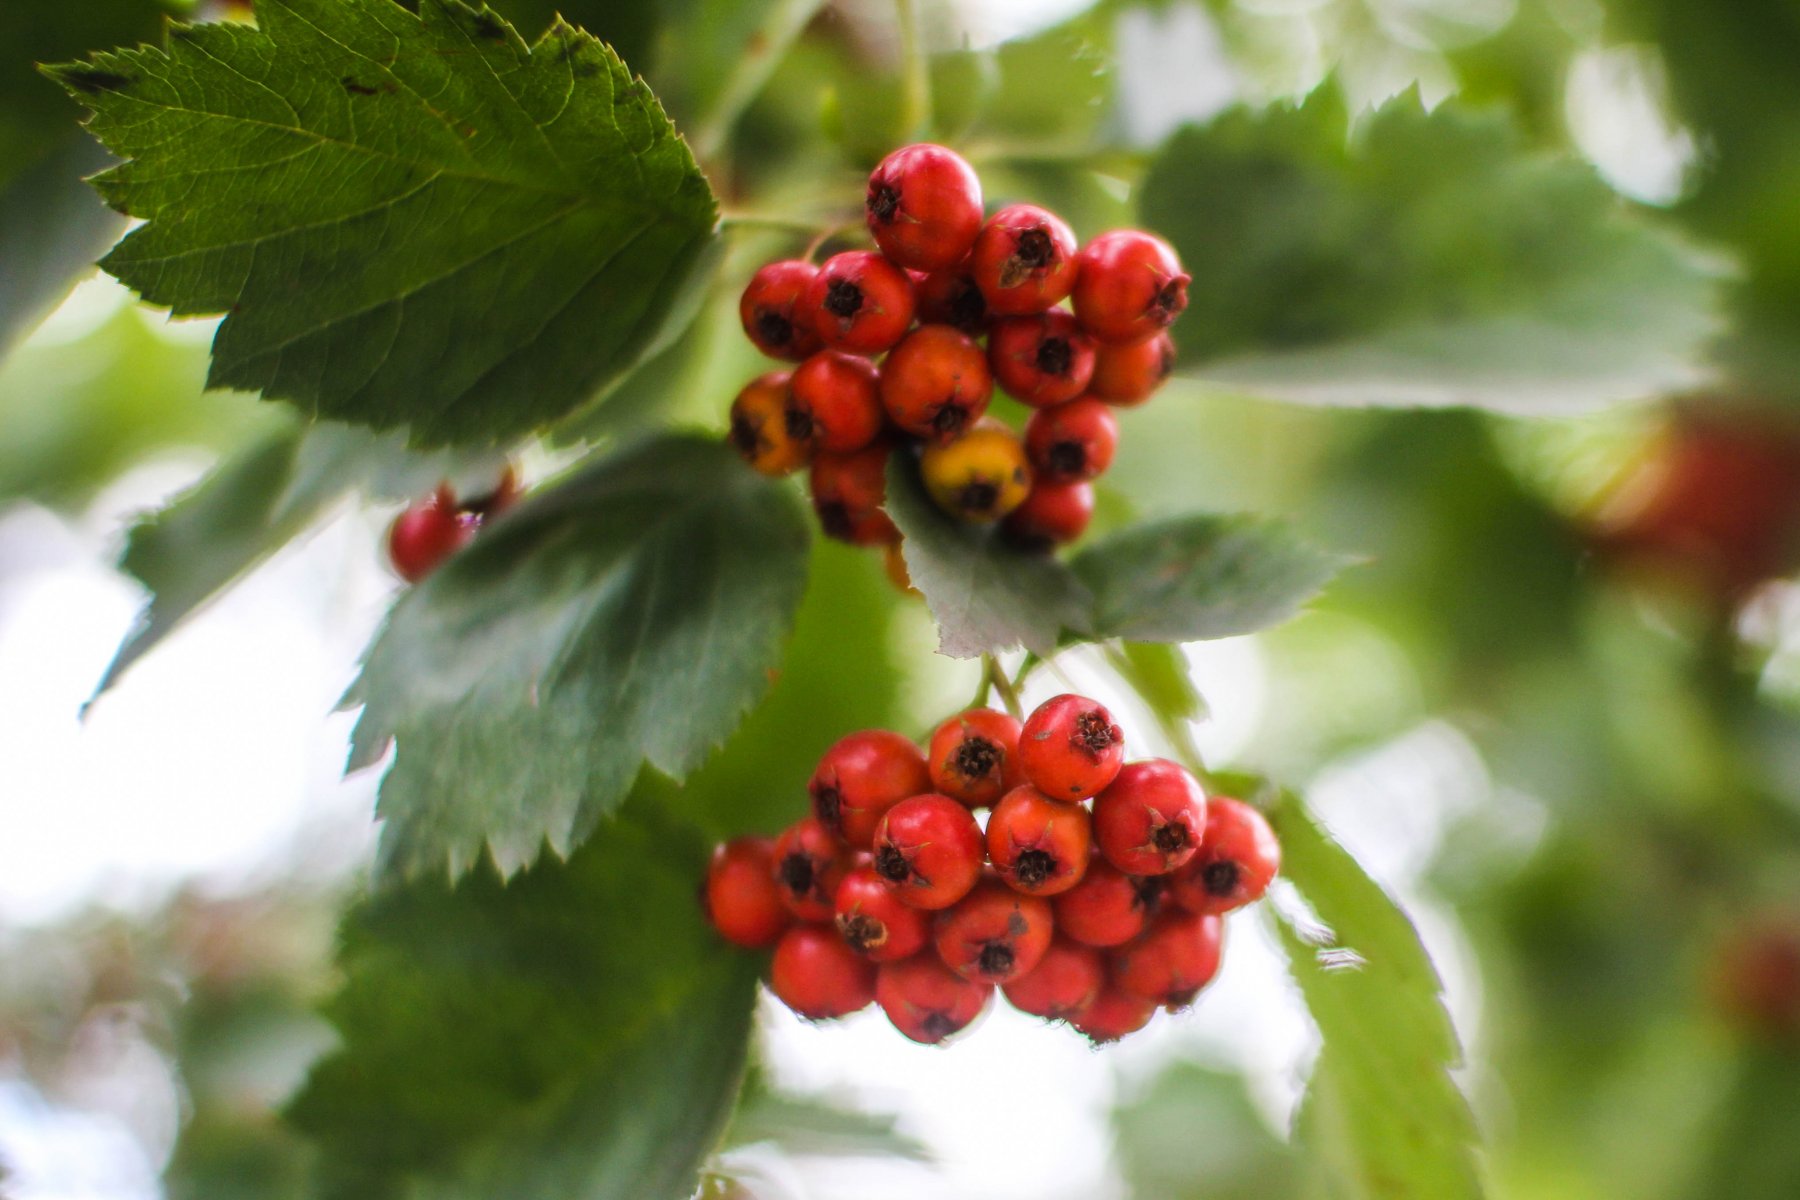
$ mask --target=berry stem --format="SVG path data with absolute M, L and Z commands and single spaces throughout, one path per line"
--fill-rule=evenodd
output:
M 923 137 L 932 120 L 932 105 L 928 64 L 920 44 L 916 0 L 895 0 L 901 45 L 902 75 L 901 123 L 909 139 Z
M 760 25 L 743 43 L 743 50 L 712 104 L 696 122 L 691 140 L 696 154 L 700 159 L 710 159 L 718 153 L 738 119 L 762 91 L 792 45 L 823 6 L 823 0 L 776 0 Z
M 997 658 L 991 655 L 983 655 L 984 677 L 999 694 L 1007 712 L 1016 719 L 1023 719 L 1023 712 L 1018 693 L 1013 681 L 1008 678 Z M 984 701 L 986 687 L 984 682 Z
M 720 228 L 725 231 L 748 230 L 773 230 L 811 235 L 817 235 L 819 230 L 818 222 L 804 219 L 760 212 L 741 211 L 724 213 L 720 220 Z

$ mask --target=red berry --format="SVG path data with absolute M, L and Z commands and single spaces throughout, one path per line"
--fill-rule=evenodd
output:
M 994 809 L 985 833 L 990 863 L 1008 885 L 1021 892 L 1046 896 L 1064 892 L 1076 885 L 1087 869 L 1091 848 L 1090 816 L 1085 808 L 1049 798 L 1028 784 L 1011 790 Z
M 1002 530 L 1010 541 L 1027 549 L 1041 552 L 1078 539 L 1086 529 L 1093 516 L 1095 502 L 1093 485 L 1087 482 L 1059 483 L 1035 483 L 1022 502 L 1003 521 Z
M 953 268 L 929 274 L 915 284 L 917 317 L 921 322 L 948 325 L 971 337 L 981 337 L 987 332 L 989 321 L 987 302 L 965 263 Z
M 884 964 L 876 978 L 876 999 L 895 1027 L 910 1040 L 934 1045 L 969 1026 L 984 1010 L 993 990 L 992 985 L 963 978 L 947 968 L 933 956 L 923 955 L 908 960 Z
M 1160 907 L 1164 881 L 1158 877 L 1131 876 L 1120 871 L 1096 852 L 1083 878 L 1073 888 L 1053 898 L 1055 921 L 1059 933 L 1087 945 L 1104 948 L 1123 944 L 1138 936 Z
M 1116 867 L 1132 875 L 1161 875 L 1170 873 L 1192 859 L 1200 849 L 1207 822 L 1205 794 L 1191 775 L 1178 764 L 1162 759 L 1151 759 L 1125 765 L 1112 783 L 1095 798 L 1093 814 L 1095 840 L 1102 854 Z
M 834 916 L 834 893 L 850 866 L 849 852 L 816 818 L 806 817 L 789 827 L 776 841 L 772 852 L 771 875 L 788 910 L 803 921 L 829 921 Z
M 1737 1029 L 1754 1038 L 1778 1044 L 1790 1044 L 1800 1040 L 1800 927 L 1789 914 L 1771 912 L 1748 919 L 1722 941 L 1709 964 L 1709 991 L 1719 1013 Z
M 1085 329 L 1100 342 L 1129 343 L 1147 340 L 1172 324 L 1186 306 L 1189 276 L 1182 272 L 1177 255 L 1166 242 L 1140 230 L 1122 230 L 1101 234 L 1080 251 L 1078 258 L 1079 274 L 1072 291 L 1074 312 Z
M 766 264 L 753 275 L 740 300 L 739 311 L 744 332 L 763 354 L 779 359 L 800 361 L 820 349 L 823 344 L 811 324 L 799 315 L 799 307 L 806 291 L 818 274 L 818 267 L 801 260 L 783 260 Z
M 1170 897 L 1194 914 L 1224 914 L 1261 898 L 1280 867 L 1280 847 L 1273 830 L 1261 813 L 1249 805 L 1229 797 L 1208 798 L 1205 832 L 1198 854 L 1171 880 Z
M 823 351 L 812 356 L 793 371 L 789 381 L 786 417 L 789 436 L 821 452 L 848 453 L 870 445 L 882 431 L 884 416 L 880 401 L 878 369 L 869 360 L 833 351 Z
M 930 738 L 927 760 L 932 788 L 973 808 L 990 805 L 1022 781 L 1018 758 L 1019 721 L 1005 713 L 980 707 L 962 712 L 939 725 Z
M 953 440 L 985 412 L 992 394 L 993 382 L 985 354 L 975 342 L 947 325 L 925 325 L 908 334 L 885 359 L 880 371 L 880 399 L 894 425 L 914 436 L 942 441 Z
M 1158 1007 L 1156 1003 L 1109 985 L 1103 988 L 1090 1006 L 1082 1013 L 1070 1020 L 1070 1024 L 1096 1044 L 1111 1042 L 1142 1029 L 1150 1022 Z
M 962 901 L 937 916 L 935 935 L 936 950 L 944 963 L 963 977 L 998 985 L 1027 973 L 1039 964 L 1049 947 L 1053 926 L 1051 906 L 1045 899 L 1016 892 L 990 876 L 981 881 Z
M 772 945 L 792 921 L 774 879 L 772 862 L 773 840 L 746 836 L 716 847 L 709 867 L 703 896 L 708 918 L 720 935 L 736 945 L 755 948 Z
M 868 229 L 885 256 L 900 267 L 931 272 L 953 266 L 968 254 L 982 225 L 981 185 L 972 167 L 956 153 L 940 145 L 921 143 L 895 150 L 880 162 L 869 178 L 866 203 Z
M 1119 772 L 1124 757 L 1123 734 L 1107 708 L 1092 700 L 1075 694 L 1062 694 L 1045 701 L 1027 718 L 1020 739 L 1021 763 L 1028 780 L 1048 796 L 1073 802 L 1094 795 L 1106 787 Z
M 890 443 L 880 441 L 848 454 L 820 453 L 814 458 L 810 474 L 811 499 L 824 532 L 835 539 L 858 545 L 888 545 L 899 541 L 899 532 L 883 509 Z
M 1112 463 L 1118 440 L 1117 419 L 1107 405 L 1096 399 L 1083 397 L 1035 412 L 1027 423 L 1025 435 L 1026 445 L 1038 482 L 1068 483 L 1095 479 Z
M 735 398 L 730 410 L 730 442 L 747 464 L 762 474 L 773 476 L 785 475 L 806 464 L 813 453 L 811 421 L 804 422 L 807 435 L 804 439 L 795 438 L 790 431 L 794 424 L 788 417 L 790 373 L 782 371 L 765 373 L 748 383 Z
M 888 730 L 866 730 L 844 736 L 824 753 L 808 784 L 815 817 L 827 828 L 855 848 L 868 849 L 880 818 L 898 801 L 932 790 L 924 756 L 911 740 Z
M 1110 981 L 1119 989 L 1174 1008 L 1190 1005 L 1198 991 L 1212 981 L 1220 964 L 1223 922 L 1220 917 L 1173 910 L 1159 915 L 1142 937 L 1113 951 L 1110 967 Z
M 830 926 L 798 925 L 788 930 L 777 943 L 770 968 L 770 986 L 775 995 L 798 1015 L 811 1020 L 825 1020 L 844 1016 L 866 1007 L 874 998 L 876 967 L 850 949 Z
M 969 810 L 953 799 L 933 792 L 905 799 L 886 811 L 873 837 L 874 869 L 905 902 L 920 909 L 944 909 L 965 897 L 980 878 L 984 848 L 981 832 Z
M 1172 372 L 1176 361 L 1174 342 L 1166 332 L 1144 341 L 1126 344 L 1100 343 L 1097 348 L 1094 373 L 1088 388 L 1093 395 L 1117 406 L 1132 406 L 1140 403 L 1160 388 Z
M 999 210 L 981 230 L 970 257 L 970 269 L 987 302 L 990 313 L 999 316 L 1035 313 L 1051 308 L 1069 294 L 1076 282 L 1076 240 L 1070 227 L 1053 213 L 1029 204 L 1013 204 Z
M 442 485 L 430 496 L 414 504 L 399 515 L 389 529 L 387 540 L 389 559 L 396 573 L 409 583 L 416 583 L 434 570 L 472 536 L 475 529 L 459 520 L 454 494 L 447 485 Z
M 869 864 L 854 867 L 844 878 L 835 892 L 835 922 L 839 933 L 853 950 L 874 962 L 891 962 L 910 957 L 926 946 L 931 936 L 930 916 L 924 911 L 902 903 Z
M 1066 311 L 1053 310 L 1029 315 L 1007 317 L 994 322 L 990 332 L 988 355 L 993 377 L 1002 389 L 1019 401 L 1040 408 L 1074 400 L 1087 388 L 1095 364 L 1095 345 Z
M 824 263 L 802 299 L 802 310 L 827 347 L 857 354 L 878 354 L 894 346 L 912 324 L 915 304 L 912 283 L 904 271 L 879 254 L 866 251 L 850 251 L 833 256 Z
M 1003 991 L 1008 1001 L 1021 1011 L 1051 1020 L 1077 1020 L 1095 1001 L 1106 981 L 1104 958 L 1098 950 L 1057 936 L 1035 969 L 1004 984 Z

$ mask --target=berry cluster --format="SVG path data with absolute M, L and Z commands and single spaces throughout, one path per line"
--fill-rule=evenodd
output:
M 442 482 L 432 494 L 414 503 L 397 516 L 387 532 L 388 559 L 396 573 L 409 584 L 420 581 L 475 536 L 486 520 L 510 507 L 522 492 L 514 469 L 506 467 L 492 493 L 460 502 L 448 482 Z
M 878 729 L 850 734 L 828 749 L 809 782 L 813 811 L 775 839 L 744 837 L 717 848 L 703 890 L 710 921 L 725 939 L 744 947 L 774 946 L 769 986 L 788 1007 L 809 1020 L 837 1018 L 877 1002 L 902 1034 L 934 1044 L 966 1027 L 983 1011 L 996 985 L 1017 1010 L 1068 1023 L 1096 1042 L 1115 1040 L 1146 1025 L 1158 1007 L 1183 1008 L 1213 977 L 1219 964 L 1223 915 L 1261 897 L 1279 867 L 1280 850 L 1272 830 L 1256 809 L 1233 798 L 1207 796 L 1187 770 L 1162 758 L 1125 763 L 1122 732 L 1105 706 L 1067 693 L 1045 702 L 1024 721 L 988 708 L 966 710 L 936 727 L 925 753 L 900 734 Z M 984 829 L 972 810 L 991 807 Z
M 799 259 L 770 263 L 754 274 L 739 303 L 743 329 L 761 352 L 799 365 L 763 374 L 744 387 L 731 407 L 730 441 L 755 469 L 774 476 L 809 466 L 813 502 L 826 534 L 856 544 L 895 547 L 900 536 L 883 509 L 887 458 L 899 445 L 917 451 L 926 488 L 940 508 L 971 523 L 1001 520 L 1008 537 L 1041 550 L 1079 538 L 1093 514 L 1092 481 L 1111 464 L 1119 434 L 1111 406 L 1138 405 L 1155 391 L 1173 367 L 1174 347 L 1165 330 L 1186 306 L 1188 278 L 1168 244 L 1135 229 L 1104 233 L 1079 249 L 1069 225 L 1033 204 L 1010 204 L 984 220 L 980 182 L 964 159 L 941 145 L 917 144 L 894 151 L 871 173 L 866 200 L 867 225 L 878 249 L 840 252 L 819 265 Z M 1036 410 L 1021 437 L 986 412 L 996 387 Z

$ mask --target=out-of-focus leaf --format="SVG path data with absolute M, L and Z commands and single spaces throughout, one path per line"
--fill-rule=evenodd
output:
M 152 597 L 96 688 L 96 696 L 108 690 L 127 669 L 215 595 L 313 525 L 350 492 L 359 489 L 379 498 L 413 497 L 428 492 L 439 480 L 492 482 L 501 466 L 498 457 L 485 452 L 421 454 L 407 451 L 397 437 L 324 422 L 310 427 L 291 425 L 246 448 L 224 462 L 196 486 L 131 528 L 120 567 L 142 584 Z
M 1299 1166 L 1291 1148 L 1274 1135 L 1252 1107 L 1242 1075 L 1216 1071 L 1190 1063 L 1180 1063 L 1162 1070 L 1136 1095 L 1113 1111 L 1114 1156 L 1136 1200 L 1300 1200 Z
M 1113 535 L 1084 550 L 1070 565 L 1094 596 L 1093 628 L 1097 634 L 1137 641 L 1176 642 L 1213 639 L 1251 633 L 1290 618 L 1335 575 L 1347 560 L 1310 544 L 1285 524 L 1256 517 L 1195 515 L 1136 525 Z
M 652 94 L 602 42 L 562 24 L 531 48 L 500 17 L 457 0 L 425 0 L 419 18 L 387 0 L 259 0 L 257 25 L 172 26 L 168 49 L 109 52 L 51 73 L 94 111 L 90 128 L 126 162 L 95 180 L 111 205 L 146 220 L 102 264 L 149 300 L 184 314 L 229 313 L 214 340 L 211 383 L 291 400 L 304 410 L 383 428 L 409 425 L 414 443 L 503 441 L 557 418 L 638 362 L 708 256 L 717 210 L 707 182 Z
M 1306 403 L 1411 406 L 1467 405 L 1519 413 L 1571 412 L 1691 386 L 1706 378 L 1700 352 L 1716 330 L 1718 267 L 1621 201 L 1582 163 L 1526 150 L 1502 116 L 1466 112 L 1449 103 L 1427 113 L 1414 92 L 1392 99 L 1348 137 L 1346 115 L 1328 87 L 1291 109 L 1237 110 L 1173 137 L 1143 183 L 1140 206 L 1144 223 L 1173 241 L 1195 281 L 1178 333 L 1185 372 L 1221 389 Z
M 124 228 L 124 221 L 105 207 L 81 178 L 105 165 L 107 157 L 89 141 L 72 132 L 45 155 L 0 186 L 0 356 L 53 309 Z
M 1339 1200 L 1473 1200 L 1485 1195 L 1477 1154 L 1478 1136 L 1468 1103 L 1449 1072 L 1461 1062 L 1461 1045 L 1443 1003 L 1441 982 L 1409 918 L 1361 866 L 1310 817 L 1297 797 L 1286 795 L 1270 815 L 1283 849 L 1283 875 L 1300 890 L 1325 928 L 1300 928 L 1283 919 L 1280 932 L 1291 970 L 1323 1039 L 1297 1122 L 1296 1138 L 1306 1153 L 1313 1195 Z
M 1188 664 L 1180 647 L 1174 644 L 1126 641 L 1121 643 L 1116 664 L 1133 688 L 1156 714 L 1169 721 L 1192 721 L 1204 719 L 1207 709 L 1204 699 L 1194 684 Z
M 365 705 L 352 738 L 351 768 L 372 766 L 397 742 L 396 759 L 380 788 L 381 868 L 386 875 L 462 874 L 489 852 L 505 875 L 533 861 L 545 843 L 565 856 L 625 797 L 644 762 L 678 780 L 704 761 L 766 688 L 804 590 L 807 529 L 789 492 L 747 470 L 721 442 L 667 435 L 590 462 L 562 482 L 540 489 L 398 601 L 345 701 Z
M 519 1197 L 523 1200 L 684 1200 L 724 1123 L 742 1071 L 759 959 L 722 945 L 706 926 L 693 895 L 705 868 L 705 842 L 649 805 L 634 805 L 613 820 L 606 833 L 565 862 L 545 860 L 507 885 L 487 866 L 453 886 L 436 877 L 385 892 L 349 915 L 340 960 L 346 984 L 325 1010 L 343 1037 L 343 1049 L 318 1066 L 290 1111 L 293 1122 L 320 1142 L 326 1195 L 345 1198 Z
M 993 528 L 958 523 L 937 509 L 923 489 L 916 466 L 907 455 L 895 454 L 889 468 L 887 509 L 905 537 L 903 551 L 912 582 L 924 595 L 940 631 L 940 652 L 965 658 L 1021 645 L 1042 655 L 1051 653 L 1065 632 L 1087 633 L 1092 600 L 1085 586 L 1053 557 L 1019 550 L 1002 541 Z
M 894 1118 L 830 1104 L 823 1099 L 796 1096 L 774 1090 L 760 1074 L 753 1071 L 740 1096 L 738 1106 L 721 1142 L 725 1148 L 768 1142 L 776 1143 L 788 1154 L 798 1156 L 892 1158 L 926 1161 L 931 1157 L 923 1143 L 899 1131 Z

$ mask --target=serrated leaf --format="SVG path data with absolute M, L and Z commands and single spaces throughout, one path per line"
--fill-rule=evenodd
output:
M 1069 565 L 1094 595 L 1093 629 L 1100 635 L 1149 642 L 1180 642 L 1223 638 L 1254 632 L 1293 617 L 1348 561 L 1314 546 L 1284 523 L 1250 516 L 1189 515 L 1137 525 L 1104 539 L 1080 553 Z
M 1308 815 L 1298 798 L 1288 795 L 1270 815 L 1284 851 L 1282 874 L 1300 890 L 1326 929 L 1300 928 L 1285 918 L 1279 928 L 1291 971 L 1321 1034 L 1322 1044 L 1297 1120 L 1296 1138 L 1306 1151 L 1315 1194 L 1335 1200 L 1479 1200 L 1485 1193 L 1477 1157 L 1478 1136 L 1470 1106 L 1449 1072 L 1461 1062 L 1461 1046 L 1443 1001 L 1441 982 L 1409 918 L 1376 881 Z
M 965 658 L 1021 645 L 1044 656 L 1052 653 L 1065 632 L 1086 633 L 1092 599 L 1084 585 L 1053 557 L 1018 550 L 1001 540 L 993 528 L 956 522 L 936 508 L 922 487 L 916 465 L 907 454 L 894 454 L 889 466 L 887 509 L 904 536 L 903 554 L 914 585 L 922 592 L 939 629 L 941 654 Z
M 1149 171 L 1140 193 L 1142 220 L 1174 242 L 1196 282 L 1178 332 L 1185 373 L 1229 391 L 1315 404 L 1426 406 L 1469 405 L 1516 413 L 1570 412 L 1695 385 L 1706 378 L 1702 349 L 1717 330 L 1719 267 L 1625 204 L 1584 163 L 1527 150 L 1502 114 L 1467 112 L 1451 102 L 1427 113 L 1414 91 L 1396 98 L 1368 117 L 1349 138 L 1346 115 L 1327 86 L 1295 109 L 1236 110 L 1175 135 Z
M 120 567 L 143 585 L 151 597 L 96 688 L 95 698 L 113 686 L 126 670 L 211 599 L 314 524 L 357 488 L 379 498 L 394 499 L 425 494 L 440 480 L 494 479 L 501 465 L 497 455 L 407 452 L 396 436 L 379 437 L 335 424 L 287 427 L 244 448 L 164 508 L 139 520 L 130 530 Z
M 392 1197 L 515 1197 L 524 1200 L 685 1200 L 722 1128 L 741 1075 L 759 958 L 724 946 L 707 928 L 692 894 L 705 869 L 705 842 L 649 805 L 633 804 L 599 838 L 565 862 L 544 861 L 506 885 L 486 866 L 454 886 L 433 878 L 383 892 L 346 919 L 340 965 L 347 982 L 325 1010 L 343 1037 L 343 1049 L 319 1065 L 289 1112 L 294 1124 L 319 1141 L 326 1195 L 361 1200 Z
M 703 175 L 648 88 L 602 42 L 562 24 L 531 48 L 493 12 L 454 0 L 424 0 L 418 17 L 389 0 L 259 0 L 256 25 L 172 25 L 167 49 L 120 50 L 52 70 L 54 77 L 95 111 L 89 127 L 126 162 L 95 180 L 114 207 L 145 220 L 102 264 L 148 299 L 182 314 L 228 313 L 214 341 L 211 383 L 291 400 L 304 410 L 383 428 L 408 425 L 415 444 L 501 441 L 553 421 L 637 362 L 709 249 L 717 208 Z
M 537 491 L 396 603 L 346 701 L 365 705 L 352 737 L 351 768 L 374 765 L 394 742 L 395 760 L 380 788 L 380 869 L 390 875 L 467 871 L 488 850 L 505 875 L 532 861 L 545 843 L 566 855 L 624 798 L 645 762 L 677 780 L 699 765 L 764 691 L 804 591 L 808 530 L 790 493 L 745 469 L 722 443 L 667 435 L 590 462 L 562 482 Z

